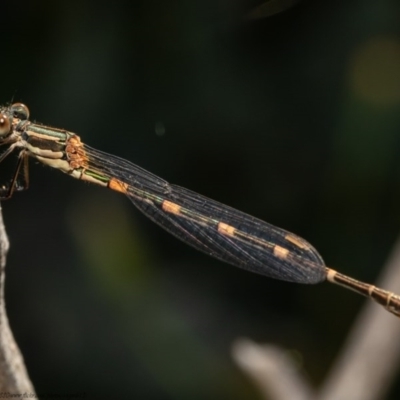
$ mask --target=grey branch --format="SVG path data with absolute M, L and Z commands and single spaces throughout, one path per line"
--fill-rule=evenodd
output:
M 259 345 L 247 339 L 241 339 L 234 342 L 233 351 L 233 356 L 236 362 L 250 377 L 267 399 L 280 400 L 308 400 L 314 398 L 313 392 L 306 379 L 301 375 L 299 370 L 288 353 L 276 346 L 270 345 Z
M 9 247 L 9 243 L 4 226 L 1 207 L 0 208 L 0 391 L 4 399 L 8 398 L 6 393 L 10 394 L 11 399 L 13 395 L 20 394 L 35 394 L 34 389 L 27 373 L 23 358 L 13 336 L 12 332 L 10 328 L 6 312 L 4 294 L 6 258 Z
M 324 400 L 330 400 L 344 398 L 350 398 L 354 400 L 372 400 L 384 398 L 387 391 L 400 365 L 400 320 L 387 312 L 372 302 L 366 302 L 366 305 L 358 317 L 346 341 L 344 346 L 321 389 L 319 399 Z M 399 237 L 385 266 L 383 275 L 379 282 L 379 286 L 395 291 L 400 287 L 400 239 Z
M 266 398 L 275 400 L 286 399 L 299 399 L 332 400 L 341 399 L 364 400 L 376 400 L 384 397 L 400 366 L 400 320 L 373 302 L 366 300 L 364 308 L 355 322 L 341 351 L 318 393 L 314 394 L 308 383 L 296 369 L 295 363 L 286 355 L 285 351 L 271 345 L 267 346 L 261 346 L 249 341 L 242 341 L 235 344 L 233 350 L 233 356 L 238 365 L 243 369 L 258 386 Z M 400 238 L 399 238 L 385 267 L 379 286 L 395 291 L 400 285 Z

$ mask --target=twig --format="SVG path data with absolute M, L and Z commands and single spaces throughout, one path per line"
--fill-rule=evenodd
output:
M 343 348 L 317 395 L 313 395 L 312 390 L 296 370 L 294 362 L 287 357 L 285 351 L 273 346 L 260 346 L 248 341 L 242 341 L 234 345 L 233 356 L 237 363 L 257 384 L 266 398 L 275 400 L 288 399 L 307 399 L 330 400 L 344 399 L 359 400 L 374 400 L 383 398 L 388 390 L 400 364 L 400 320 L 391 314 L 385 312 L 382 307 L 370 301 L 366 301 L 364 308 L 356 320 Z M 379 286 L 395 291 L 400 287 L 400 236 L 385 267 Z
M 383 311 L 381 307 L 369 301 L 358 317 L 337 360 L 332 368 L 321 389 L 319 400 L 334 400 L 344 398 L 355 400 L 373 400 L 383 398 L 400 365 L 400 320 L 392 315 Z M 400 239 L 399 237 L 384 268 L 384 272 L 379 282 L 379 286 L 395 291 L 400 288 Z
M 300 375 L 299 369 L 295 366 L 293 361 L 285 351 L 276 346 L 268 345 L 259 345 L 247 339 L 241 339 L 234 342 L 232 353 L 233 357 L 238 365 L 246 372 L 259 388 L 266 399 L 281 400 L 308 400 L 314 397 L 311 388 L 304 377 Z
M 16 394 L 22 394 L 27 393 L 33 396 L 35 393 L 33 386 L 28 376 L 26 368 L 24 364 L 23 358 L 15 341 L 9 325 L 5 307 L 4 293 L 5 275 L 6 256 L 9 248 L 9 243 L 4 226 L 1 207 L 0 208 L 0 392 L 3 399 L 14 398 Z

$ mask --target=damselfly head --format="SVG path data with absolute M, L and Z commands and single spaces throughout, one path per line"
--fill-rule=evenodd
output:
M 2 138 L 8 136 L 11 132 L 12 126 L 12 122 L 9 116 L 5 113 L 0 113 L 0 138 Z
M 28 120 L 30 115 L 29 109 L 28 108 L 25 104 L 21 103 L 15 103 L 11 105 L 10 109 L 13 117 L 16 118 L 23 120 Z

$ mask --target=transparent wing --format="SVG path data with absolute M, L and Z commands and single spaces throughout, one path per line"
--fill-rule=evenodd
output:
M 326 270 L 324 262 L 316 250 L 302 238 L 235 209 L 179 186 L 173 185 L 128 161 L 110 155 L 85 146 L 90 162 L 90 167 L 112 178 L 120 180 L 128 185 L 127 195 L 136 207 L 152 220 L 179 239 L 197 249 L 221 260 L 244 269 L 277 279 L 301 283 L 317 283 L 326 279 Z

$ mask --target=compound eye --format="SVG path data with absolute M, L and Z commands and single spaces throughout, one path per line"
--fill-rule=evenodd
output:
M 22 103 L 15 103 L 11 105 L 11 111 L 14 117 L 23 120 L 27 120 L 29 119 L 30 113 L 28 107 Z
M 11 127 L 12 126 L 11 122 L 9 118 L 6 114 L 1 113 L 0 116 L 0 137 L 4 137 L 11 133 Z

